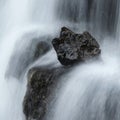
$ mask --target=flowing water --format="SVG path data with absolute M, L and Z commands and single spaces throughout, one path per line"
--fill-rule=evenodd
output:
M 119 72 L 120 70 L 119 55 L 120 55 L 119 51 L 120 47 L 119 42 L 120 38 L 119 36 L 120 26 L 119 21 L 120 17 L 119 12 L 119 0 L 0 0 L 0 120 L 25 120 L 22 110 L 22 103 L 23 99 L 26 89 L 26 76 L 28 65 L 23 73 L 16 77 L 16 75 L 21 67 L 21 55 L 24 51 L 28 51 L 32 54 L 32 50 L 27 48 L 32 42 L 30 41 L 34 38 L 37 38 L 50 35 L 54 37 L 57 35 L 61 26 L 65 25 L 78 32 L 82 32 L 85 30 L 89 30 L 98 40 L 101 45 L 102 52 L 101 61 L 94 61 L 78 66 L 72 71 L 61 79 L 62 83 L 60 88 L 57 92 L 57 94 L 53 108 L 48 115 L 48 120 L 119 120 L 120 118 L 119 109 L 120 111 L 120 104 L 119 100 L 120 96 L 120 76 Z M 55 53 L 53 49 L 35 63 L 32 65 L 38 65 L 49 64 L 51 63 L 55 65 L 58 63 Z M 28 57 L 26 57 L 25 60 L 29 61 Z M 15 74 L 10 74 L 12 70 Z M 24 67 L 24 61 L 22 65 Z

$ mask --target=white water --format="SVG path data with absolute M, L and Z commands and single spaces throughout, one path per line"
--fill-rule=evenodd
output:
M 99 61 L 93 61 L 82 65 L 80 64 L 69 73 L 63 77 L 62 77 L 60 86 L 59 86 L 54 99 L 52 103 L 52 109 L 50 105 L 50 110 L 48 113 L 47 120 L 120 120 L 120 113 L 119 115 L 120 107 L 120 73 L 119 75 L 120 69 L 120 65 L 119 60 L 120 58 L 119 49 L 119 24 L 120 26 L 119 20 L 119 16 L 115 17 L 118 19 L 118 23 L 112 23 L 113 21 L 111 23 L 111 24 L 117 24 L 117 28 L 114 26 L 117 31 L 117 35 L 116 38 L 104 37 L 103 36 L 104 42 L 101 42 L 101 47 L 102 51 L 101 60 Z M 97 11 L 95 11 L 95 17 L 91 16 L 90 18 L 94 23 L 94 18 L 95 20 L 95 25 L 97 22 L 97 29 L 100 35 L 102 33 L 100 29 L 104 29 L 104 25 L 105 21 L 103 19 L 104 13 L 108 6 L 106 5 L 104 1 L 99 1 L 99 0 L 93 2 L 92 6 L 96 6 Z M 91 29 L 92 29 L 96 30 L 94 25 L 92 25 L 93 23 L 91 25 Z M 119 11 L 117 7 L 115 11 Z M 92 8 L 92 13 L 94 10 L 94 8 Z M 110 14 L 111 16 L 112 14 L 112 10 Z M 99 26 L 100 24 L 100 28 L 99 30 Z
M 58 93 L 55 94 L 58 94 L 57 98 L 56 98 L 52 113 L 51 112 L 48 119 L 53 120 L 119 120 L 120 118 L 119 113 L 120 105 L 119 101 L 120 97 L 120 76 L 119 72 L 120 70 L 119 59 L 114 56 L 105 56 L 103 61 L 89 63 L 85 65 L 81 65 L 75 68 L 73 71 L 63 78 L 64 80 L 62 84 L 60 85 L 62 86 Z M 106 117 L 105 109 L 107 109 L 105 105 L 107 101 L 108 103 L 110 98 L 109 109 L 108 107 L 109 111 L 114 111 L 117 109 L 117 113 L 115 114 L 111 112 L 107 112 L 110 114 Z M 117 104 L 117 106 L 114 110 L 114 104 Z M 111 118 L 108 116 L 112 116 Z
M 14 52 L 14 48 L 16 44 L 21 38 L 24 39 L 25 34 L 33 34 L 33 36 L 38 36 L 47 34 L 46 30 L 46 26 L 50 25 L 49 22 L 53 16 L 50 14 L 54 12 L 52 12 L 53 4 L 48 4 L 48 8 L 46 10 L 45 7 L 48 0 L 41 0 L 40 3 L 39 3 L 39 0 L 38 1 L 26 0 L 9 0 L 1 1 L 3 0 L 0 1 L 1 9 L 0 7 L 1 12 L 0 14 L 1 18 L 0 29 L 1 33 L 0 34 L 0 55 L 1 53 L 0 60 L 0 120 L 23 120 L 25 119 L 23 114 L 22 105 L 23 98 L 26 90 L 26 78 L 25 76 L 21 76 L 21 80 L 20 78 L 19 80 L 13 76 L 7 77 L 5 77 L 6 72 L 8 67 L 11 56 Z M 37 5 L 38 3 L 40 4 L 39 9 L 39 10 L 35 12 L 39 12 L 40 16 L 39 24 L 32 19 L 36 9 L 34 5 Z M 46 20 L 44 20 L 44 25 L 42 22 L 43 17 L 46 17 L 43 15 L 47 15 Z M 25 49 L 26 45 L 21 43 L 18 47 L 21 46 Z M 47 31 L 51 31 L 49 34 L 53 32 L 52 31 L 50 26 Z M 30 43 L 28 42 L 30 41 L 23 42 L 27 44 Z M 37 16 L 34 16 L 35 19 L 38 19 Z M 16 60 L 19 54 L 19 52 L 16 56 Z M 14 67 L 15 65 L 19 67 L 19 65 L 13 64 Z M 51 15 L 50 19 L 47 18 Z M 50 2 L 55 1 L 53 0 Z M 45 24 L 46 22 L 48 25 Z M 12 67 L 11 70 L 12 72 Z M 17 46 L 16 49 L 17 50 Z
M 10 59 L 11 54 L 12 54 L 15 43 L 18 39 L 24 33 L 25 29 L 24 24 L 28 23 L 28 21 L 27 19 L 29 14 L 28 13 L 28 9 L 26 9 L 28 4 L 26 3 L 29 1 L 21 1 L 11 0 L 9 1 L 5 1 L 1 9 L 3 9 L 3 17 L 1 15 L 1 18 L 3 18 L 3 28 L 1 28 L 0 45 L 0 55 L 1 53 L 0 60 L 0 100 L 1 98 L 0 107 L 0 120 L 23 120 L 22 105 L 21 101 L 22 101 L 24 89 L 23 88 L 23 84 L 25 87 L 25 82 L 22 83 L 16 79 L 12 77 L 8 79 L 5 77 L 5 73 L 7 69 L 8 64 Z M 22 31 L 21 28 L 21 27 L 23 27 Z M 20 8 L 23 7 L 23 9 Z M 22 3 L 24 2 L 25 4 Z M 12 71 L 12 68 L 11 69 Z
M 34 36 L 40 36 L 48 34 L 52 34 L 53 35 L 57 33 L 61 25 L 65 25 L 63 20 L 61 24 L 59 18 L 57 19 L 56 11 L 57 1 L 55 0 L 13 0 L 0 0 L 0 19 L 1 17 L 0 24 L 0 82 L 0 120 L 24 120 L 24 116 L 22 110 L 22 103 L 23 99 L 26 89 L 26 78 L 25 74 L 19 80 L 12 76 L 8 78 L 5 77 L 9 62 L 13 53 L 14 53 L 14 48 L 16 44 L 24 35 L 29 34 L 34 34 Z M 54 106 L 54 113 L 53 117 L 50 116 L 52 120 L 88 120 L 92 120 L 91 114 L 94 114 L 95 110 L 100 107 L 100 113 L 98 117 L 101 116 L 103 117 L 99 120 L 104 120 L 104 116 L 102 116 L 104 105 L 104 101 L 106 100 L 106 96 L 109 91 L 109 88 L 113 88 L 117 89 L 119 85 L 119 77 L 120 79 L 119 73 L 120 69 L 119 68 L 119 59 L 117 50 L 116 43 L 109 42 L 105 39 L 103 43 L 101 43 L 102 51 L 102 62 L 93 62 L 85 65 L 79 66 L 69 74 L 65 76 L 64 81 L 65 81 L 58 93 L 58 98 Z M 57 61 L 55 58 L 55 52 L 51 51 L 41 59 L 36 62 L 35 65 L 55 63 L 55 65 L 59 63 Z M 97 90 L 97 95 L 93 96 L 92 103 L 90 101 L 90 106 L 84 109 L 84 105 L 86 104 L 85 100 L 87 100 L 97 86 L 100 86 L 100 89 Z M 20 44 L 24 49 L 27 45 L 20 43 Z M 69 22 L 68 26 L 73 26 L 75 25 Z M 80 8 L 84 11 L 85 6 L 81 6 L 84 8 Z M 82 31 L 82 27 L 77 31 Z M 86 3 L 81 0 L 84 5 Z M 89 113 L 90 110 L 93 113 Z M 119 116 L 118 118 L 114 120 L 118 120 Z M 27 40 L 25 43 L 27 44 Z M 90 28 L 93 29 L 93 27 Z M 17 59 L 17 56 L 19 53 L 16 56 Z

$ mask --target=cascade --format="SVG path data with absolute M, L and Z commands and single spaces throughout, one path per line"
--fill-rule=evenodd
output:
M 119 6 L 120 5 L 119 0 L 33 0 L 0 0 L 0 63 L 0 120 L 25 120 L 25 116 L 23 115 L 22 104 L 23 100 L 26 90 L 26 84 L 27 82 L 26 75 L 30 66 L 39 65 L 45 65 L 51 63 L 57 63 L 57 59 L 55 59 L 55 54 L 52 50 L 35 63 L 29 65 L 19 77 L 14 76 L 13 71 L 16 75 L 21 65 L 19 62 L 15 62 L 14 59 L 19 60 L 20 56 L 19 52 L 24 52 L 31 43 L 31 39 L 49 35 L 56 36 L 59 28 L 66 25 L 66 26 L 71 28 L 78 32 L 88 30 L 98 38 L 101 45 L 102 52 L 101 61 L 94 61 L 80 65 L 76 67 L 69 73 L 64 76 L 61 81 L 60 87 L 55 98 L 53 108 L 49 112 L 46 117 L 49 120 L 119 120 L 120 118 L 119 109 L 120 111 L 120 104 L 119 100 L 120 96 L 120 77 L 119 73 L 120 69 L 119 56 L 119 30 L 120 25 L 119 21 L 120 17 Z M 15 56 L 13 60 L 12 58 L 13 54 Z

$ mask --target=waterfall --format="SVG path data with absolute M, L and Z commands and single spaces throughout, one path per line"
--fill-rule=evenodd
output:
M 0 1 L 2 11 L 1 18 L 2 23 L 1 24 L 1 30 L 0 38 L 1 36 L 0 45 L 0 55 L 1 53 L 0 62 L 0 96 L 1 100 L 0 107 L 0 119 L 3 120 L 17 120 L 15 119 L 21 120 L 23 119 L 22 110 L 22 103 L 20 103 L 22 100 L 23 95 L 21 94 L 23 90 L 24 92 L 23 86 L 21 82 L 12 77 L 8 79 L 6 78 L 5 73 L 7 69 L 8 64 L 10 59 L 11 54 L 12 54 L 15 43 L 22 34 L 21 28 L 19 28 L 24 26 L 24 24 L 28 22 L 27 17 L 28 19 L 28 12 L 27 7 L 28 9 L 27 2 L 29 1 L 21 1 L 11 0 L 9 1 Z M 21 26 L 22 24 L 23 26 Z M 25 83 L 24 81 L 23 83 Z M 11 69 L 12 71 L 12 68 Z
M 50 2 L 48 1 L 50 0 L 43 0 L 39 1 L 39 0 L 34 1 L 30 0 L 0 0 L 0 15 L 1 19 L 0 26 L 0 55 L 1 53 L 0 60 L 0 100 L 1 98 L 0 107 L 0 120 L 24 120 L 25 118 L 23 114 L 23 111 L 22 104 L 26 89 L 27 80 L 26 79 L 26 75 L 27 71 L 18 78 L 17 77 L 12 75 L 6 76 L 6 70 L 8 75 L 12 72 L 11 71 L 15 72 L 16 75 L 20 67 L 19 63 L 22 61 L 16 62 L 16 60 L 19 60 L 21 53 L 24 52 L 27 47 L 31 43 L 31 39 L 36 38 L 39 36 L 44 36 L 48 34 L 52 34 L 51 26 L 46 32 L 46 25 L 48 28 L 50 21 L 49 17 L 51 16 L 52 21 L 53 19 L 52 12 L 54 0 L 51 0 L 51 4 L 49 3 L 47 10 L 46 7 L 46 3 Z M 43 16 L 44 18 L 46 14 L 46 20 L 43 21 Z M 39 4 L 39 9 L 35 7 Z M 13 54 L 15 56 L 13 60 L 12 58 Z M 10 66 L 9 70 L 8 71 L 8 66 Z M 43 9 L 43 13 L 41 12 Z M 35 13 L 38 12 L 37 14 Z
M 119 72 L 120 70 L 119 57 L 120 59 L 119 52 L 119 47 L 118 43 L 119 35 L 119 1 L 107 0 L 106 1 L 100 0 L 74 0 L 76 1 L 68 0 L 61 0 L 58 8 L 59 12 L 58 17 L 63 21 L 68 21 L 73 23 L 85 22 L 86 28 L 95 33 L 102 34 L 103 41 L 100 41 L 102 49 L 102 56 L 101 54 L 102 61 L 93 61 L 89 63 L 81 64 L 76 67 L 69 73 L 62 78 L 60 85 L 56 93 L 56 95 L 52 103 L 52 107 L 48 113 L 47 120 L 119 120 L 120 118 L 119 109 L 120 111 L 120 101 L 119 103 L 120 95 L 120 76 Z M 113 36 L 117 34 L 117 36 Z
M 109 59 L 101 62 L 96 62 L 76 67 L 73 71 L 63 78 L 64 80 L 61 88 L 57 94 L 60 94 L 55 99 L 55 103 L 52 112 L 48 117 L 48 119 L 53 120 L 119 120 L 120 118 L 119 113 L 120 105 L 119 101 L 120 95 L 120 91 L 119 87 L 120 85 L 119 76 L 120 78 L 119 72 L 119 68 L 118 59 L 114 58 L 107 58 Z
M 116 1 L 110 0 L 105 0 L 107 1 L 101 0 L 73 0 L 63 0 L 59 1 L 59 4 L 57 8 L 58 12 L 57 14 L 58 18 L 64 20 L 64 21 L 68 21 L 80 23 L 82 24 L 85 23 L 85 27 L 88 27 L 86 28 L 95 32 L 100 32 L 97 34 L 103 34 L 108 35 L 112 34 L 116 31 L 117 23 L 116 25 L 118 18 L 119 0 L 114 0 Z
M 32 38 L 38 38 L 41 36 L 46 36 L 50 35 L 55 37 L 57 34 L 61 26 L 67 26 L 78 32 L 83 32 L 84 30 L 88 30 L 92 33 L 98 38 L 101 45 L 102 51 L 102 61 L 95 61 L 81 65 L 79 65 L 75 68 L 68 74 L 63 77 L 60 84 L 60 88 L 57 92 L 53 107 L 49 112 L 46 117 L 50 120 L 120 120 L 119 109 L 120 105 L 119 101 L 120 95 L 119 90 L 120 92 L 119 85 L 120 84 L 119 77 L 120 79 L 119 70 L 120 72 L 119 63 L 119 53 L 118 49 L 119 29 L 119 4 L 120 6 L 119 0 L 0 0 L 0 101 L 0 120 L 25 120 L 25 116 L 23 115 L 22 106 L 23 99 L 25 94 L 27 81 L 26 76 L 29 66 L 40 65 L 44 65 L 52 63 L 56 64 L 58 62 L 53 51 L 53 49 L 44 56 L 39 60 L 32 64 L 31 64 L 25 69 L 23 74 L 19 77 L 14 76 L 11 72 L 12 70 L 16 75 L 21 65 L 19 62 L 20 54 L 24 52 L 31 43 Z M 13 60 L 12 58 L 13 54 L 15 56 Z M 10 74 L 9 77 L 5 73 Z M 15 60 L 19 60 L 16 63 Z

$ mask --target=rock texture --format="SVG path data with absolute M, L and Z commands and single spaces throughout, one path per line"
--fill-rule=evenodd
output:
M 53 39 L 52 43 L 55 50 L 57 54 L 58 60 L 62 63 L 60 64 L 67 65 L 71 65 L 78 62 L 87 60 L 94 57 L 98 56 L 101 52 L 100 47 L 98 43 L 94 37 L 92 37 L 92 36 L 89 32 L 85 32 L 82 34 L 77 34 L 68 29 L 69 28 L 63 27 L 61 30 L 60 37 L 58 38 Z
M 48 70 L 49 66 L 45 67 L 45 66 L 41 68 L 34 68 L 29 71 L 28 78 L 27 92 L 26 93 L 23 104 L 24 113 L 26 117 L 27 120 L 43 120 L 43 119 L 45 115 L 47 110 L 47 106 L 49 102 L 49 99 L 52 93 L 51 91 L 55 88 L 56 88 L 56 84 L 57 84 L 59 79 L 58 78 L 66 71 L 65 68 L 53 68 L 49 69 Z
M 55 49 L 59 60 L 63 65 L 68 65 L 66 66 L 52 67 L 50 67 L 54 65 L 46 66 L 42 66 L 38 68 L 33 68 L 29 71 L 28 76 L 28 82 L 26 96 L 25 94 L 23 105 L 23 110 L 26 117 L 26 120 L 45 120 L 45 116 L 47 111 L 49 111 L 48 108 L 51 98 L 54 98 L 53 92 L 59 82 L 59 78 L 63 75 L 70 71 L 73 67 L 73 66 L 67 66 L 69 65 L 75 64 L 75 63 L 89 59 L 99 55 L 101 51 L 97 42 L 88 32 L 84 32 L 83 34 L 77 34 L 65 27 L 64 27 L 61 29 L 60 38 L 55 38 L 52 42 L 53 45 Z M 46 43 L 42 42 L 43 43 L 39 43 L 35 51 L 37 51 L 34 53 L 36 53 L 34 57 L 35 59 L 39 57 L 43 52 L 43 54 L 49 49 L 46 47 Z

